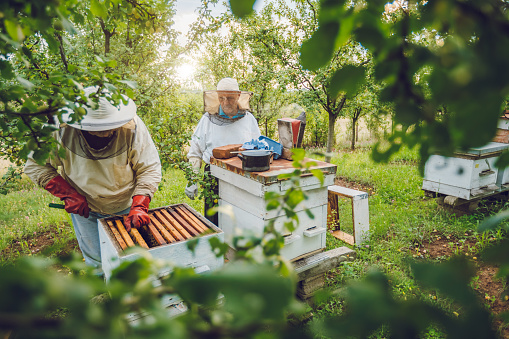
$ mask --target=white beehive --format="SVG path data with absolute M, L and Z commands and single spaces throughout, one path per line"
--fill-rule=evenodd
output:
M 303 174 L 300 179 L 300 186 L 309 198 L 298 205 L 295 210 L 300 222 L 298 228 L 290 233 L 284 229 L 285 216 L 278 215 L 276 210 L 267 211 L 264 196 L 265 192 L 271 191 L 283 194 L 289 188 L 291 183 L 287 180 L 279 180 L 277 175 L 293 172 L 292 162 L 282 159 L 274 160 L 267 172 L 253 172 L 243 171 L 241 160 L 236 157 L 228 159 L 211 159 L 211 174 L 219 179 L 219 206 L 229 206 L 234 211 L 235 219 L 224 213 L 219 213 L 219 227 L 224 231 L 226 241 L 230 246 L 236 227 L 261 234 L 269 221 L 274 220 L 276 228 L 285 235 L 285 245 L 281 252 L 282 256 L 290 260 L 294 260 L 324 249 L 326 245 L 328 186 L 333 184 L 336 171 L 336 165 L 318 161 L 316 168 L 321 170 L 324 175 L 324 185 L 322 186 L 317 178 L 308 173 Z M 314 218 L 310 218 L 304 209 L 308 209 L 313 214 Z
M 179 267 L 193 267 L 196 271 L 203 272 L 210 271 L 222 266 L 224 262 L 224 257 L 216 257 L 209 243 L 210 238 L 215 237 L 224 242 L 224 232 L 214 225 L 186 204 L 178 204 L 149 210 L 152 223 L 147 227 L 138 230 L 149 246 L 147 250 L 153 258 L 166 260 Z M 124 261 L 132 261 L 140 257 L 138 253 L 125 254 L 116 232 L 125 240 L 120 231 L 123 225 L 118 228 L 111 228 L 118 218 L 111 217 L 98 220 L 98 224 L 101 252 L 102 267 L 107 280 L 111 277 L 112 271 Z M 163 238 L 165 244 L 157 243 L 153 236 L 154 228 Z M 187 247 L 188 241 L 197 239 L 197 244 L 193 253 Z M 173 213 L 173 209 L 182 210 L 184 217 Z M 133 229 L 130 234 L 135 243 L 136 239 L 132 233 L 137 231 Z M 194 229 L 192 224 L 201 225 L 202 232 L 198 226 Z M 161 272 L 162 275 L 169 272 Z M 171 211 L 171 215 L 166 211 Z
M 423 189 L 429 191 L 457 197 L 468 200 L 478 197 L 480 195 L 499 189 L 501 185 L 508 182 L 509 176 L 504 174 L 503 170 L 499 171 L 495 166 L 496 161 L 501 152 L 509 147 L 509 144 L 492 142 L 485 146 L 471 149 L 462 153 L 457 153 L 453 156 L 449 157 L 438 155 L 431 155 L 425 165 Z

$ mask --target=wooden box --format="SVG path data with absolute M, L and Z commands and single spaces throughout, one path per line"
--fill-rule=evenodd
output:
M 148 210 L 151 220 L 150 224 L 137 230 L 133 228 L 128 235 L 124 228 L 120 217 L 111 217 L 98 220 L 98 224 L 101 252 L 102 267 L 107 280 L 111 277 L 112 271 L 124 261 L 133 261 L 141 256 L 136 253 L 126 254 L 123 249 L 136 245 L 146 248 L 153 258 L 168 260 L 176 266 L 184 267 L 190 266 L 201 272 L 213 270 L 223 265 L 224 257 L 216 257 L 211 248 L 209 242 L 210 237 L 217 237 L 222 243 L 224 239 L 224 232 L 202 216 L 187 204 L 178 204 Z M 198 242 L 193 253 L 187 248 L 187 242 L 198 238 Z M 170 272 L 160 272 L 161 276 Z M 141 242 L 145 241 L 146 246 Z
M 260 172 L 244 172 L 239 158 L 223 159 L 217 159 L 211 158 L 211 172 L 219 181 L 219 205 L 231 208 L 235 215 L 235 219 L 224 213 L 219 213 L 219 227 L 224 231 L 226 238 L 225 242 L 231 245 L 232 238 L 237 228 L 241 230 L 250 230 L 260 235 L 269 221 L 274 220 L 276 228 L 285 235 L 285 245 L 281 252 L 282 256 L 290 260 L 295 260 L 324 249 L 326 245 L 328 186 L 334 183 L 336 169 L 335 165 L 317 161 L 317 167 L 324 173 L 324 185 L 322 186 L 317 178 L 308 173 L 304 173 L 300 179 L 300 184 L 308 199 L 300 203 L 295 209 L 300 222 L 298 228 L 290 233 L 284 229 L 285 216 L 278 215 L 276 210 L 267 211 L 264 196 L 265 192 L 277 192 L 282 194 L 290 188 L 291 184 L 288 180 L 278 180 L 278 174 L 293 172 L 292 162 L 284 159 L 274 160 L 268 171 Z M 311 219 L 305 211 L 307 207 L 315 217 Z

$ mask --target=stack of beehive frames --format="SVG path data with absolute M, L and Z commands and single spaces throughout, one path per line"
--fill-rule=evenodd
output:
M 124 250 L 129 247 L 137 245 L 147 249 L 154 247 L 186 240 L 198 236 L 214 232 L 202 221 L 185 205 L 181 204 L 153 210 L 149 211 L 150 224 L 139 229 L 132 227 L 130 232 L 128 233 L 122 221 L 118 218 L 109 218 L 105 220 L 119 246 Z

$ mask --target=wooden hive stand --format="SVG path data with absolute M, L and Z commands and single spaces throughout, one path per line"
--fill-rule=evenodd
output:
M 334 230 L 332 233 L 333 236 L 351 245 L 359 245 L 369 239 L 369 216 L 368 193 L 335 185 L 328 186 L 328 223 L 334 223 L 339 225 L 338 218 L 338 197 L 350 198 L 352 202 L 353 234 L 349 234 L 339 229 Z

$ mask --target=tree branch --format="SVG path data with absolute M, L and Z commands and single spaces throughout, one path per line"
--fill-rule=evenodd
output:
M 63 40 L 61 35 L 57 32 L 55 32 L 55 36 L 56 36 L 59 42 L 59 46 L 60 56 L 62 61 L 64 65 L 65 71 L 69 72 L 68 65 L 68 63 L 66 59 L 65 51 L 63 45 Z

